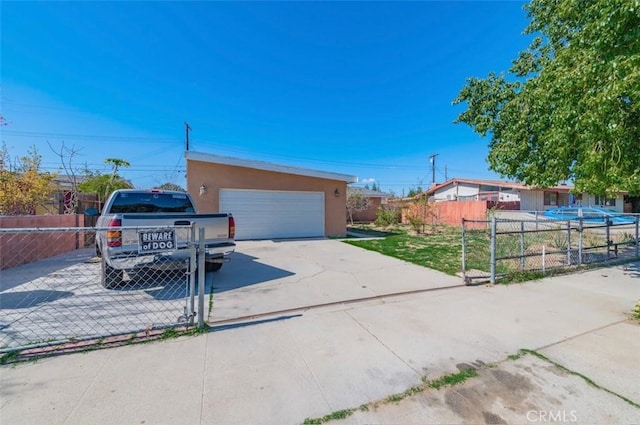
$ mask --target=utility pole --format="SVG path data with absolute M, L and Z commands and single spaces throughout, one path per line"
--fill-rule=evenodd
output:
M 448 174 L 447 165 L 445 165 L 445 181 L 448 181 Z
M 432 169 L 432 185 L 435 185 L 435 158 L 440 154 L 433 154 L 429 157 Z
M 185 128 L 185 135 L 186 151 L 189 151 L 189 131 L 192 129 L 186 121 L 184 122 Z

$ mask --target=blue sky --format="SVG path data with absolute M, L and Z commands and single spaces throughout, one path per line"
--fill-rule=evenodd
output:
M 409 188 L 432 183 L 429 155 L 436 154 L 436 181 L 444 181 L 446 165 L 448 177 L 498 178 L 486 168 L 487 142 L 465 126 L 452 123 L 462 108 L 450 104 L 469 76 L 484 77 L 491 71 L 506 71 L 519 51 L 527 47 L 529 39 L 521 34 L 527 23 L 523 2 L 444 2 L 63 2 L 3 2 L 1 12 L 1 114 L 9 124 L 1 128 L 2 138 L 13 157 L 24 155 L 28 147 L 35 144 L 43 157 L 44 168 L 56 172 L 61 162 L 48 144 L 59 150 L 63 144 L 78 151 L 73 163 L 95 170 L 108 171 L 103 159 L 112 157 L 128 160 L 132 166 L 121 173 L 138 187 L 149 187 L 169 181 L 185 186 L 184 121 L 192 126 L 190 150 L 280 163 L 353 175 L 364 181 L 376 180 L 383 189 L 400 195 Z

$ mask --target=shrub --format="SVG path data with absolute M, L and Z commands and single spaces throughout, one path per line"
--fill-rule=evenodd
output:
M 409 205 L 405 216 L 407 220 L 416 233 L 419 234 L 424 233 L 427 224 L 431 223 L 433 229 L 435 229 L 438 219 L 437 209 L 425 199 L 414 202 L 413 204 Z
M 623 231 L 623 232 L 617 235 L 617 242 L 620 243 L 630 243 L 635 241 L 635 237 L 633 233 L 627 231 Z
M 361 212 L 366 210 L 370 207 L 371 203 L 370 198 L 363 196 L 360 190 L 354 189 L 352 190 L 348 190 L 347 195 L 346 203 L 347 215 L 350 221 L 351 225 L 353 225 L 354 221 L 353 217 L 355 213 Z
M 393 225 L 400 223 L 401 217 L 401 212 L 399 208 L 391 206 L 382 206 L 378 208 L 375 223 L 376 225 L 385 227 Z
M 555 248 L 559 250 L 563 250 L 567 249 L 567 235 L 566 231 L 554 231 L 556 232 L 552 232 L 551 236 L 550 245 L 554 248 Z

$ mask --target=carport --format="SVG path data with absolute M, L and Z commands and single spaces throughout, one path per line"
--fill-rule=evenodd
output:
M 229 212 L 234 215 L 236 224 L 236 240 L 336 236 L 346 235 L 346 184 L 357 182 L 357 177 L 349 175 L 264 162 L 191 151 L 185 153 L 187 165 L 187 189 L 194 199 L 199 212 Z

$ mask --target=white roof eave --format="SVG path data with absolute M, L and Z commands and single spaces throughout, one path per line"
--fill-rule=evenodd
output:
M 268 171 L 298 175 L 338 181 L 343 181 L 349 183 L 355 183 L 359 180 L 356 176 L 310 169 L 298 167 L 281 165 L 263 161 L 251 160 L 224 156 L 192 151 L 186 151 L 185 156 L 186 160 L 198 161 L 226 165 L 242 167 Z

